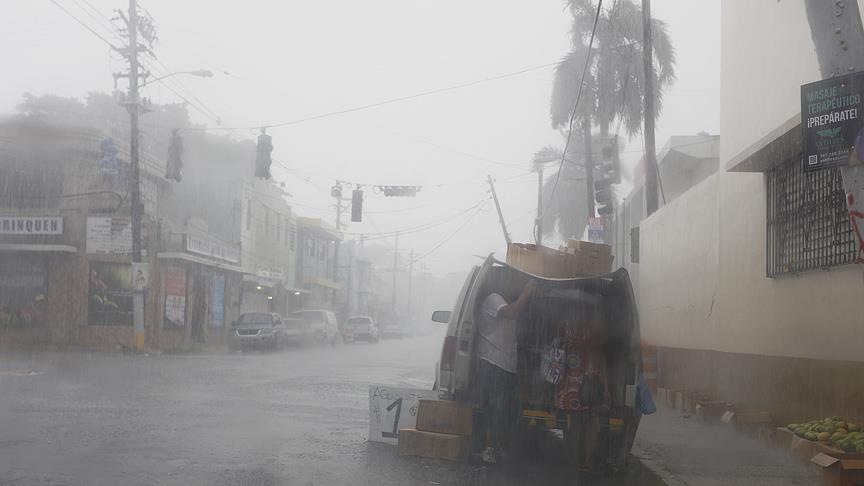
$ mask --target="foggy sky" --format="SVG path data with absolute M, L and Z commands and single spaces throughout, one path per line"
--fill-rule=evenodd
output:
M 218 73 L 211 79 L 183 77 L 169 83 L 176 90 L 178 80 L 222 119 L 222 126 L 252 126 L 292 120 L 484 78 L 558 61 L 569 48 L 570 17 L 559 0 L 407 2 L 403 0 L 292 2 L 269 0 L 227 2 L 140 0 L 154 17 L 160 41 L 154 50 L 169 71 L 208 69 Z M 536 207 L 536 176 L 528 174 L 532 154 L 545 145 L 563 146 L 560 135 L 549 126 L 552 67 L 514 77 L 362 111 L 272 130 L 275 158 L 292 169 L 273 166 L 274 178 L 285 182 L 298 214 L 335 220 L 329 190 L 334 178 L 366 185 L 405 184 L 425 186 L 417 199 L 386 198 L 367 190 L 365 223 L 348 225 L 347 232 L 373 235 L 439 221 L 470 207 L 487 195 L 486 173 L 501 180 L 526 174 L 499 184 L 499 195 L 514 241 L 530 241 Z M 0 113 L 11 113 L 24 92 L 82 97 L 89 91 L 113 91 L 112 72 L 124 70 L 124 60 L 47 0 L 10 2 L 0 20 L 0 57 L 4 74 L 0 89 Z M 653 0 L 653 15 L 667 22 L 678 57 L 678 79 L 665 100 L 656 135 L 658 151 L 669 136 L 719 131 L 720 5 L 714 0 Z M 422 255 L 466 225 L 425 261 L 436 274 L 462 270 L 477 261 L 472 255 L 504 252 L 503 237 L 491 201 L 467 224 L 473 210 L 433 229 L 403 236 L 399 246 Z M 57 0 L 89 25 L 107 24 L 81 0 Z M 142 91 L 157 103 L 180 102 L 179 97 L 158 83 Z M 128 3 L 120 0 L 88 0 L 107 17 Z M 639 158 L 642 145 L 637 137 L 627 147 L 622 159 L 630 165 Z M 190 108 L 194 122 L 214 125 L 213 120 Z M 239 139 L 256 136 L 250 129 L 231 132 Z M 116 44 L 106 26 L 98 30 Z

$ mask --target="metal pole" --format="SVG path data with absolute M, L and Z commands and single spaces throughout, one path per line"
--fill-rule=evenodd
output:
M 864 31 L 858 1 L 832 2 L 821 0 L 805 0 L 805 7 L 813 41 L 822 77 L 826 79 L 836 76 L 864 69 Z M 846 197 L 847 209 L 851 212 L 864 213 L 864 166 L 840 166 L 840 173 Z M 856 230 L 859 248 L 858 258 L 862 258 L 862 251 L 864 244 L 860 230 Z
M 582 128 L 584 140 L 584 149 L 586 180 L 586 194 L 587 200 L 588 218 L 593 218 L 596 214 L 595 210 L 594 163 L 592 149 L 592 143 L 591 122 L 588 117 L 584 117 L 582 121 Z M 572 235 L 579 238 L 582 235 Z
M 128 15 L 129 50 L 128 57 L 130 65 L 129 82 L 129 103 L 127 107 L 130 114 L 130 161 L 132 173 L 131 190 L 132 257 L 132 263 L 142 263 L 141 235 L 141 227 L 142 211 L 140 193 L 139 136 L 139 126 L 140 104 L 138 89 L 139 76 L 137 26 L 138 28 L 137 0 L 129 0 Z M 144 290 L 135 290 L 133 296 L 133 323 L 135 348 L 142 351 L 145 345 L 144 324 Z
M 538 199 L 537 208 L 536 231 L 537 231 L 536 238 L 536 243 L 538 246 L 542 246 L 543 231 L 542 218 L 542 214 L 543 210 L 542 206 L 543 202 L 542 192 L 543 180 L 543 170 L 542 166 L 538 166 Z
M 410 253 L 409 260 L 408 291 L 407 312 L 406 312 L 409 323 L 412 322 L 412 317 L 411 313 L 412 309 L 412 299 L 413 295 L 412 291 L 413 281 L 414 254 L 413 248 Z
M 393 271 L 392 290 L 391 305 L 391 309 L 395 318 L 396 304 L 396 296 L 397 274 L 398 257 L 399 241 L 399 235 L 400 234 L 396 233 L 395 238 L 395 244 L 393 262 Z
M 507 230 L 506 224 L 504 220 L 503 215 L 497 196 L 491 176 L 492 175 L 487 175 L 487 177 L 491 190 L 493 198 L 499 218 L 499 219 L 505 239 L 507 245 L 509 246 L 511 243 L 511 239 L 509 234 Z
M 643 47 L 644 91 L 643 95 L 644 105 L 643 121 L 644 125 L 643 135 L 645 144 L 645 182 L 647 215 L 653 214 L 658 208 L 657 176 L 658 172 L 656 157 L 654 122 L 655 113 L 654 106 L 654 85 L 653 54 L 653 45 L 651 19 L 650 0 L 642 0 L 643 40 Z

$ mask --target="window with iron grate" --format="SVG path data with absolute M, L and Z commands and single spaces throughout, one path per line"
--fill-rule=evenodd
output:
M 767 195 L 767 254 L 766 271 L 769 278 L 806 271 L 833 267 L 853 263 L 856 256 L 856 242 L 849 218 L 839 169 L 833 168 L 807 173 L 803 171 L 800 152 L 793 157 L 777 165 L 766 173 Z

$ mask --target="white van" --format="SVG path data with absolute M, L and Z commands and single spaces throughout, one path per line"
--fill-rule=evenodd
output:
M 637 380 L 641 373 L 640 333 L 634 297 L 628 273 L 623 268 L 606 276 L 570 279 L 549 279 L 529 274 L 489 257 L 480 266 L 472 268 L 457 298 L 452 311 L 435 311 L 432 321 L 448 323 L 448 327 L 436 372 L 436 389 L 446 399 L 476 403 L 477 384 L 472 382 L 477 365 L 477 324 L 482 302 L 492 292 L 499 293 L 510 303 L 532 278 L 538 287 L 520 322 L 517 334 L 517 388 L 518 430 L 533 427 L 563 430 L 568 454 L 582 465 L 586 462 L 573 456 L 589 457 L 591 468 L 618 468 L 623 466 L 631 448 L 641 416 L 636 400 Z M 602 401 L 577 413 L 559 407 L 556 386 L 544 377 L 544 357 L 568 326 L 576 328 L 585 312 L 590 312 L 593 325 L 603 328 L 603 345 L 596 352 L 603 369 L 606 386 Z M 594 430 L 585 430 L 584 410 L 591 414 Z M 595 438 L 607 447 L 596 447 Z M 588 434 L 595 445 L 587 445 Z

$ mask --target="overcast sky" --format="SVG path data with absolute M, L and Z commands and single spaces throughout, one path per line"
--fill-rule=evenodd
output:
M 155 20 L 159 38 L 155 51 L 164 67 L 149 61 L 154 71 L 208 69 L 218 73 L 213 79 L 175 78 L 169 85 L 189 99 L 189 91 L 203 104 L 200 111 L 217 113 L 225 127 L 244 127 L 294 120 L 517 71 L 558 61 L 568 51 L 570 18 L 561 0 L 445 0 L 434 2 L 391 0 L 305 2 L 277 0 L 249 0 L 238 2 L 140 0 Z M 275 158 L 290 168 L 274 167 L 274 178 L 285 183 L 299 214 L 335 221 L 329 189 L 336 179 L 367 186 L 365 222 L 347 226 L 348 233 L 364 233 L 392 245 L 392 238 L 379 238 L 376 234 L 411 229 L 400 240 L 400 248 L 416 250 L 416 257 L 436 248 L 424 261 L 437 273 L 462 270 L 477 260 L 471 255 L 505 252 L 503 237 L 492 202 L 469 210 L 487 196 L 486 174 L 500 180 L 499 195 L 514 241 L 530 241 L 536 207 L 536 176 L 529 174 L 531 154 L 545 145 L 562 145 L 560 135 L 550 127 L 548 114 L 553 68 L 547 67 L 496 81 L 272 130 Z M 4 74 L 0 89 L 0 112 L 12 112 L 24 92 L 82 97 L 88 92 L 113 90 L 111 73 L 124 69 L 123 61 L 98 39 L 48 0 L 19 0 L 7 3 L 0 19 L 0 51 Z M 678 80 L 668 95 L 656 128 L 658 150 L 669 136 L 719 131 L 720 3 L 715 0 L 653 0 L 653 15 L 667 22 L 678 56 Z M 105 17 L 128 4 L 122 0 L 56 0 L 67 9 L 113 42 Z M 371 184 L 423 185 L 416 199 L 397 199 L 371 193 Z M 182 100 L 159 83 L 147 87 L 144 94 L 160 104 Z M 631 140 L 623 157 L 631 165 L 640 156 L 641 139 Z M 190 108 L 194 122 L 215 125 L 214 119 Z M 232 131 L 236 138 L 254 138 L 251 130 Z

